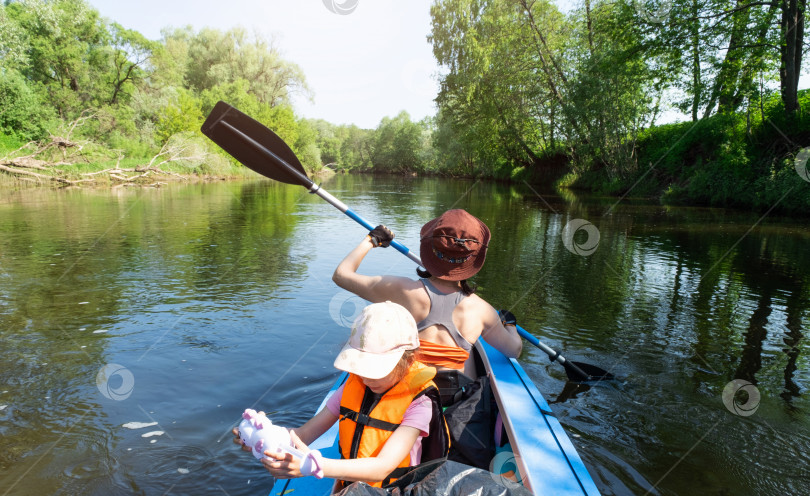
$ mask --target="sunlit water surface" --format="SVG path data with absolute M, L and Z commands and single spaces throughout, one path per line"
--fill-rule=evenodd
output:
M 278 424 L 297 425 L 309 418 L 336 376 L 331 362 L 346 338 L 358 301 L 331 283 L 333 267 L 366 234 L 362 228 L 302 188 L 268 182 L 175 185 L 159 189 L 0 191 L 0 495 L 59 494 L 267 494 L 272 481 L 255 460 L 232 445 L 229 431 L 245 407 L 265 409 Z M 374 223 L 387 223 L 405 245 L 417 250 L 419 226 L 449 208 L 465 208 L 491 226 L 492 238 L 484 270 L 474 279 L 480 294 L 497 307 L 512 308 L 522 326 L 572 359 L 611 369 L 619 379 L 589 387 L 566 383 L 564 371 L 527 343 L 520 361 L 552 405 L 603 494 L 806 494 L 810 478 L 807 324 L 810 320 L 810 235 L 806 219 L 783 218 L 712 209 L 682 208 L 535 193 L 527 188 L 434 179 L 339 176 L 326 180 L 324 187 Z M 362 272 L 413 276 L 413 263 L 393 250 L 377 249 L 362 264 Z M 723 391 L 735 380 L 753 384 L 724 402 Z M 565 226 L 581 219 L 595 226 L 581 228 L 564 244 Z

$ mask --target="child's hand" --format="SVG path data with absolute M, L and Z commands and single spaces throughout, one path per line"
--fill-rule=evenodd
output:
M 323 478 L 323 471 L 320 465 L 321 458 L 319 451 L 311 451 L 306 444 L 302 442 L 295 432 L 291 430 L 290 436 L 296 448 L 306 455 L 303 459 L 299 459 L 288 453 L 279 451 L 274 453 L 268 450 L 264 452 L 265 456 L 261 461 L 270 473 L 276 478 L 282 479 L 295 478 L 305 476 L 314 476 L 318 478 Z
M 291 429 L 290 431 L 290 437 L 294 445 L 297 449 L 305 454 L 310 451 L 309 447 L 300 439 L 295 431 Z
M 239 434 L 239 432 L 237 428 L 233 428 L 232 433 L 234 434 L 233 443 L 239 445 L 243 451 L 248 451 L 248 452 L 252 451 L 250 447 L 243 444 Z
M 277 479 L 285 479 L 302 477 L 301 468 L 302 460 L 295 457 L 291 454 L 283 451 L 273 452 L 267 450 L 263 453 L 266 455 L 261 461 L 269 472 Z M 297 448 L 306 454 L 310 450 L 291 429 L 290 434 L 291 439 Z
M 270 474 L 277 479 L 286 479 L 302 477 L 300 470 L 300 461 L 291 454 L 284 452 L 272 452 L 268 450 L 264 453 L 266 456 L 260 460 Z

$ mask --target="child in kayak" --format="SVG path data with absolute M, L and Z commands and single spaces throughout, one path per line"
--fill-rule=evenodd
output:
M 472 346 L 481 336 L 491 345 L 509 357 L 517 358 L 522 350 L 522 341 L 516 330 L 514 318 L 509 312 L 502 312 L 503 317 L 486 301 L 474 294 L 466 280 L 483 268 L 491 232 L 482 221 L 462 209 L 453 209 L 430 221 L 420 229 L 420 256 L 425 271 L 417 269 L 420 280 L 387 275 L 367 276 L 356 273 L 360 264 L 371 249 L 378 246 L 387 247 L 394 238 L 393 233 L 384 226 L 378 226 L 339 264 L 333 275 L 333 281 L 339 286 L 371 302 L 390 301 L 400 304 L 410 312 L 418 323 L 420 346 L 417 359 L 440 370 L 436 381 L 442 391 L 442 398 L 446 406 L 452 402 L 454 389 L 476 376 L 472 360 L 468 360 Z
M 308 454 L 302 461 L 289 454 L 266 451 L 262 463 L 273 476 L 282 479 L 309 476 L 335 478 L 343 484 L 352 481 L 364 481 L 377 487 L 396 479 L 420 463 L 447 456 L 449 445 L 447 429 L 440 406 L 438 392 L 432 380 L 437 371 L 413 359 L 419 343 L 415 320 L 406 309 L 392 302 L 382 302 L 367 306 L 354 322 L 349 340 L 333 363 L 335 367 L 350 373 L 347 380 L 327 402 L 326 407 L 303 425 L 290 433 L 296 447 Z M 339 420 L 339 445 L 342 459 L 325 459 L 316 451 L 309 451 L 306 446 L 324 433 Z M 239 445 L 238 431 L 234 429 L 235 441 Z

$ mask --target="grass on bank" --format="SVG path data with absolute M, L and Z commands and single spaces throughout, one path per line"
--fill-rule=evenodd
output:
M 628 194 L 633 197 L 655 197 L 667 204 L 700 205 L 766 210 L 774 206 L 781 212 L 810 212 L 810 183 L 797 171 L 796 156 L 801 149 L 810 146 L 810 111 L 806 111 L 791 119 L 786 118 L 779 98 L 774 98 L 745 113 L 717 115 L 694 122 L 682 122 L 657 126 L 644 130 L 639 137 L 636 150 L 638 159 L 635 170 L 616 175 L 609 174 L 605 169 L 570 172 L 557 181 L 556 186 L 587 190 L 614 196 Z M 810 109 L 810 90 L 800 93 L 800 103 L 803 109 Z
M 19 148 L 25 144 L 14 136 L 7 135 L 1 132 L 0 133 L 0 157 L 3 157 L 7 154 Z

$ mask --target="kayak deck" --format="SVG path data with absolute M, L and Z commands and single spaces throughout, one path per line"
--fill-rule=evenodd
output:
M 598 490 L 574 446 L 560 423 L 553 414 L 548 404 L 516 360 L 508 358 L 481 340 L 476 344 L 486 351 L 481 355 L 489 372 L 495 399 L 515 456 L 515 462 L 520 470 L 521 483 L 536 494 L 575 495 L 599 495 Z
M 571 441 L 560 423 L 553 414 L 548 404 L 517 361 L 509 358 L 479 339 L 475 346 L 484 364 L 509 442 L 511 451 L 497 453 L 494 465 L 506 472 L 511 467 L 517 468 L 516 479 L 535 494 L 576 495 L 598 496 L 599 491 Z M 335 480 L 307 477 L 287 480 L 277 480 L 269 496 L 298 495 L 330 495 Z M 318 450 L 326 457 L 339 459 L 338 444 L 338 423 L 309 446 Z M 327 400 L 346 379 L 347 374 L 342 373 L 322 402 L 318 410 L 324 408 Z

